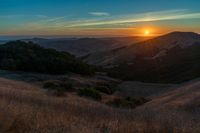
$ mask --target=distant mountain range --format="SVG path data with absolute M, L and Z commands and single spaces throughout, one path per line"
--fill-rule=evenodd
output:
M 81 59 L 86 63 L 102 67 L 103 71 L 107 72 L 109 76 L 125 80 L 133 80 L 147 82 L 172 83 L 182 82 L 196 78 L 200 76 L 200 35 L 196 33 L 188 32 L 173 32 L 168 34 L 151 39 L 142 37 L 128 37 L 106 38 L 93 38 L 71 39 L 45 39 L 41 38 L 25 39 L 21 40 L 29 43 L 27 44 L 31 44 L 35 43 L 46 48 L 52 48 L 58 51 L 64 51 L 73 54 Z
M 175 83 L 190 80 L 195 78 L 200 77 L 200 35 L 195 33 L 187 32 L 174 32 L 156 38 L 141 42 L 133 44 L 129 46 L 118 49 L 110 50 L 112 51 L 101 52 L 89 55 L 83 59 L 92 64 L 103 66 L 106 69 L 110 76 L 127 80 L 137 80 L 147 82 Z
M 84 56 L 89 54 L 101 51 L 105 51 L 117 48 L 124 46 L 128 46 L 128 45 L 142 41 L 149 39 L 148 37 L 115 37 L 111 38 L 78 38 L 80 39 L 74 38 L 69 38 L 51 39 L 38 38 L 26 39 L 22 39 L 22 41 L 30 41 L 38 44 L 46 48 L 51 48 L 55 49 L 59 51 L 63 51 L 68 52 L 78 57 Z
M 180 47 L 182 49 L 195 45 L 200 42 L 200 35 L 195 33 L 189 32 L 173 32 L 168 34 L 151 39 L 144 41 L 136 43 L 134 43 L 131 45 L 106 51 L 94 53 L 87 56 L 83 59 L 88 63 L 102 66 L 109 66 L 111 67 L 117 65 L 121 63 L 125 63 L 132 64 L 136 58 L 158 58 L 158 57 L 166 55 L 169 50 L 176 47 Z

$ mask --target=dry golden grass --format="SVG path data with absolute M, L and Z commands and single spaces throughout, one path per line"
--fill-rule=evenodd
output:
M 45 91 L 39 87 L 35 87 L 26 83 L 10 80 L 4 79 L 0 79 L 0 132 L 17 133 L 191 133 L 200 132 L 199 126 L 197 122 L 199 117 L 193 116 L 185 112 L 181 112 L 169 110 L 154 110 L 149 108 L 142 107 L 135 110 L 128 110 L 113 108 L 107 106 L 98 102 L 93 101 L 79 97 L 74 94 L 66 94 L 66 97 L 55 97 L 47 95 Z

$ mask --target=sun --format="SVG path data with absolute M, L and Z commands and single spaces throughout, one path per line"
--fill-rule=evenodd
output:
M 145 30 L 144 33 L 144 35 L 148 36 L 149 34 L 150 36 L 150 31 L 149 30 Z
M 151 37 L 156 36 L 158 35 L 157 31 L 158 33 L 158 28 L 156 27 L 138 27 L 138 31 L 137 31 L 139 36 L 147 37 Z

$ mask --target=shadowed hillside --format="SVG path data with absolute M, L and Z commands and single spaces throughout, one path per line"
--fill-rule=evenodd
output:
M 57 39 L 47 39 L 39 38 L 27 39 L 23 39 L 23 41 L 27 41 L 25 42 L 31 41 L 38 44 L 43 47 L 47 48 L 51 48 L 55 49 L 59 51 L 64 51 L 72 54 L 78 57 L 84 56 L 95 52 L 109 50 L 117 48 L 124 46 L 127 46 L 133 43 L 135 43 L 149 39 L 151 37 L 115 37 L 111 38 L 81 38 L 67 39 L 63 38 Z
M 200 35 L 195 33 L 189 32 L 173 32 L 168 34 L 158 37 L 142 42 L 134 44 L 133 45 L 114 50 L 101 53 L 97 53 L 89 56 L 84 59 L 87 63 L 88 62 L 92 64 L 101 65 L 105 67 L 110 76 L 111 76 L 125 80 L 134 80 L 146 82 L 169 83 L 178 83 L 190 80 L 196 78 L 200 76 L 200 66 L 199 62 L 200 56 L 199 54 L 200 50 Z
M 84 60 L 89 63 L 98 65 L 103 66 L 108 66 L 117 65 L 121 63 L 133 63 L 135 59 L 140 58 L 151 58 L 165 55 L 167 51 L 174 47 L 187 48 L 194 45 L 198 43 L 200 43 L 200 35 L 195 33 L 189 32 L 173 32 L 168 34 L 151 39 L 142 42 L 136 43 L 134 43 L 131 45 L 120 49 L 104 51 L 105 52 L 100 52 L 92 54 L 86 58 Z
M 9 42 L 3 45 L 0 45 L 0 68 L 3 69 L 17 71 L 23 71 L 36 72 L 54 74 L 64 74 L 68 72 L 72 72 L 82 74 L 91 74 L 94 72 L 92 67 L 91 66 L 84 63 L 68 53 L 64 52 L 59 52 L 53 49 L 46 49 L 36 44 L 34 44 L 30 42 L 28 43 L 20 41 L 12 41 L 14 42 Z
M 110 75 L 116 77 L 121 78 L 125 80 L 138 80 L 146 82 L 152 82 L 173 83 L 178 83 L 194 79 L 199 77 L 200 75 L 199 70 L 200 72 L 200 63 L 199 65 L 200 59 L 200 43 L 195 43 L 195 44 L 187 48 L 182 48 L 178 46 L 174 47 L 167 51 L 165 56 L 156 57 L 156 58 L 147 59 L 141 58 L 137 58 L 133 64 L 122 64 L 117 67 L 110 69 L 109 70 Z

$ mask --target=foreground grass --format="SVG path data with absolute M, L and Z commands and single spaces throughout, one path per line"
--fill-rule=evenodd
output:
M 195 116 L 191 116 L 185 112 L 180 112 L 174 111 L 170 109 L 160 110 L 145 108 L 142 107 L 134 110 L 129 110 L 113 108 L 100 103 L 83 98 L 77 96 L 72 94 L 67 94 L 67 96 L 63 98 L 50 96 L 46 94 L 45 90 L 41 90 L 40 88 L 31 86 L 25 83 L 12 81 L 10 80 L 0 79 L 0 132 L 21 133 L 69 133 L 116 133 L 177 133 L 187 133 L 191 132 L 195 133 L 200 131 L 198 123 L 199 117 Z

